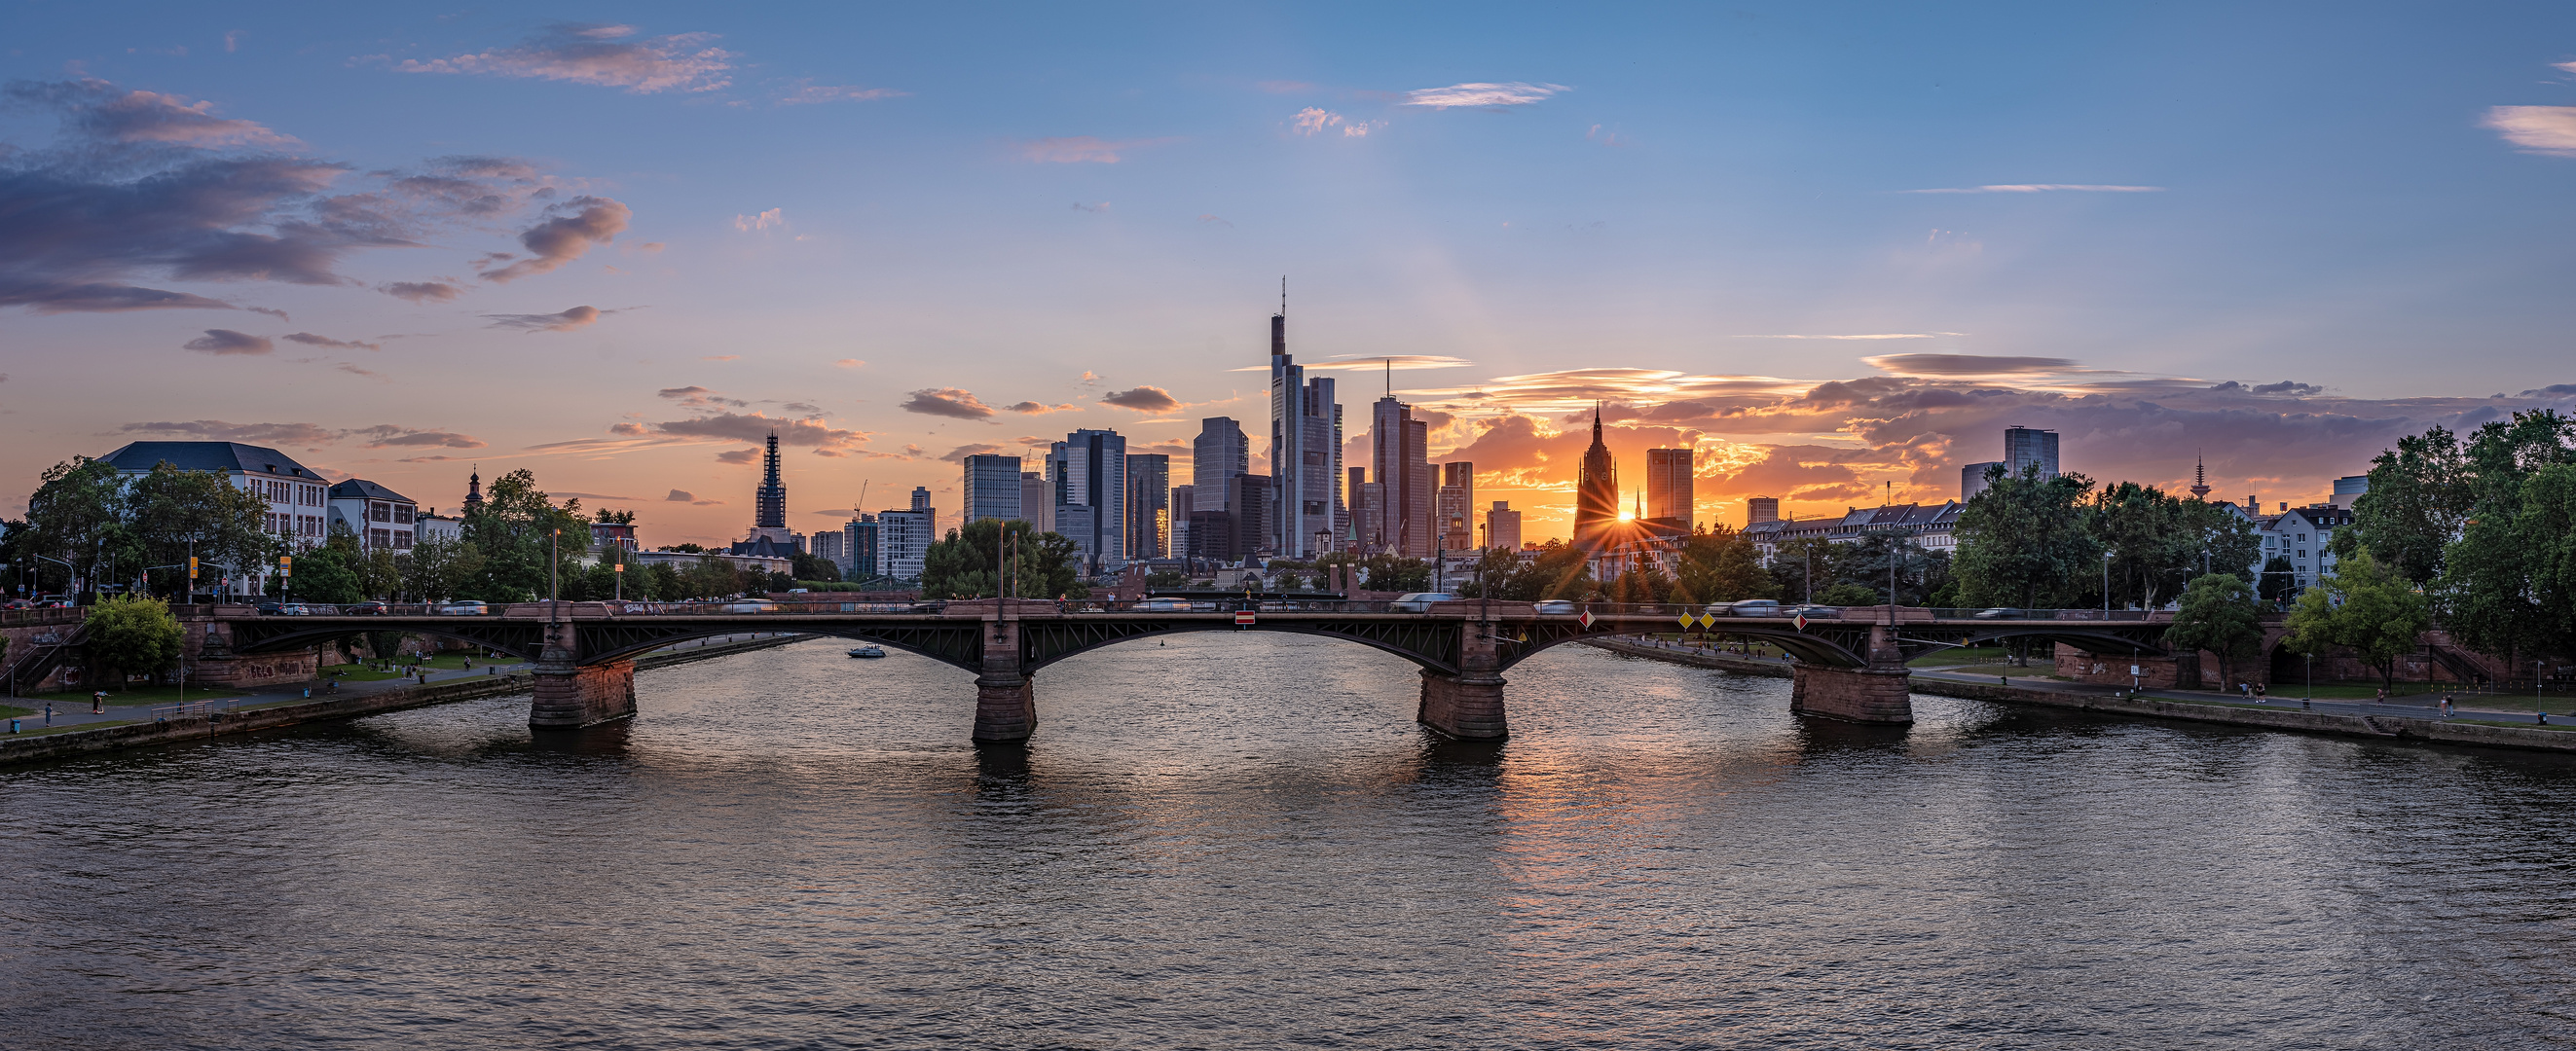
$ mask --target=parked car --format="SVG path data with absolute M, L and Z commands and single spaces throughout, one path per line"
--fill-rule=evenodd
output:
M 278 615 L 291 616 L 309 616 L 314 615 L 314 607 L 306 604 L 289 602 L 282 604 L 278 610 Z
M 1187 612 L 1193 607 L 1187 599 L 1163 597 L 1154 597 L 1141 600 L 1134 604 L 1133 610 L 1139 612 Z
M 477 600 L 459 600 L 437 607 L 437 615 L 458 616 L 481 616 L 487 612 L 488 608 L 484 602 Z
M 720 612 L 740 614 L 772 613 L 779 609 L 779 603 L 763 599 L 734 601 L 721 607 Z
M 34 602 L 23 599 L 9 600 L 5 605 L 0 605 L 0 609 L 11 610 L 23 610 L 36 608 Z
M 370 601 L 342 606 L 338 612 L 342 615 L 390 615 L 391 609 L 387 604 L 379 601 Z
M 2022 619 L 2027 615 L 2025 610 L 2019 608 L 2003 607 L 1984 609 L 1972 615 L 1972 619 Z
M 282 603 L 275 601 L 266 601 L 256 604 L 257 615 L 264 616 L 280 615 L 282 611 Z
M 1818 605 L 1803 605 L 1782 611 L 1783 616 L 1801 616 L 1810 620 L 1839 619 L 1843 611 L 1838 607 Z
M 1561 598 L 1534 602 L 1534 613 L 1548 615 L 1564 614 L 1569 615 L 1579 612 L 1576 603 Z
M 1748 599 L 1726 604 L 1723 608 L 1713 607 L 1708 611 L 1714 615 L 1745 617 L 1774 617 L 1783 616 L 1782 604 L 1778 600 L 1764 599 Z
M 1428 612 L 1433 603 L 1457 601 L 1459 596 L 1443 592 L 1421 592 L 1403 594 L 1389 604 L 1389 610 L 1395 612 L 1408 612 L 1421 613 Z

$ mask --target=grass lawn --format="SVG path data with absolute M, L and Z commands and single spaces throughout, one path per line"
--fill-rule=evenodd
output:
M 39 709 L 32 709 L 0 704 L 0 718 L 19 717 L 39 714 Z
M 326 666 L 321 671 L 325 678 L 335 677 L 348 682 L 382 681 L 404 677 L 401 671 L 377 671 L 378 662 L 368 661 L 362 663 Z M 423 666 L 440 671 L 462 670 L 471 653 L 441 653 L 424 660 L 407 657 L 401 658 L 399 666 L 403 668 Z M 486 667 L 499 663 L 516 663 L 511 657 L 479 660 L 478 667 Z
M 1939 670 L 1983 677 L 2029 678 L 2069 681 L 2060 676 L 2055 675 L 2052 664 L 2036 662 L 2028 667 L 1998 664 L 1943 666 Z
M 162 704 L 243 696 L 250 691 L 239 688 L 187 687 L 184 692 L 178 686 L 155 685 L 108 691 L 109 705 Z M 77 706 L 86 708 L 91 700 L 91 691 L 86 688 L 33 695 L 27 698 L 39 701 L 52 700 L 58 707 Z

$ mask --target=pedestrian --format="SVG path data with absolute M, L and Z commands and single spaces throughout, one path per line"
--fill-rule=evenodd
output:
M 54 715 L 54 704 L 49 700 L 45 705 L 44 711 L 45 721 L 45 725 L 50 726 Z
M 103 689 L 94 691 L 93 698 L 93 714 L 104 714 L 105 702 L 107 695 Z

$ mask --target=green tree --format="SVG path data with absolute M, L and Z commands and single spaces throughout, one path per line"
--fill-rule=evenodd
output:
M 2391 568 L 2380 565 L 2366 547 L 2357 549 L 2351 558 L 2339 560 L 2335 572 L 2321 577 L 2318 585 L 2302 593 L 2288 620 L 2289 644 L 2295 652 L 2314 654 L 2329 645 L 2350 648 L 2367 664 L 2380 670 L 2384 684 L 2393 688 L 2394 658 L 2413 650 L 2431 623 L 2430 604 L 2421 591 Z
M 2534 613 L 2535 652 L 2569 653 L 2576 640 L 2576 464 L 2560 463 L 2542 467 L 2524 481 L 2521 505 L 2511 531 L 2521 539 Z
M 280 584 L 280 593 L 298 601 L 335 604 L 360 602 L 367 598 L 359 569 L 366 557 L 358 550 L 355 538 L 344 529 L 338 531 L 321 546 L 303 551 L 294 557 L 291 574 L 284 578 L 272 577 L 272 582 Z
M 140 548 L 126 522 L 126 484 L 116 468 L 105 462 L 78 456 L 44 471 L 40 486 L 29 499 L 27 522 L 30 532 L 24 550 L 68 562 L 93 589 L 101 576 L 116 566 L 141 567 Z
M 2576 422 L 2544 409 L 2486 423 L 2473 434 L 2465 452 L 2466 476 L 2459 481 L 2470 495 L 2468 516 L 2461 521 L 2459 538 L 2442 548 L 2442 570 L 2430 588 L 2449 632 L 2465 646 L 2502 656 L 2510 667 L 2519 655 L 2537 653 L 2566 644 L 2543 595 L 2544 581 L 2535 575 L 2532 544 L 2547 542 L 2526 532 L 2536 520 L 2525 517 L 2529 481 L 2552 466 L 2576 462 L 2576 451 L 2567 444 L 2576 434 Z
M 1144 585 L 1150 590 L 1184 589 L 1189 582 L 1187 575 L 1178 571 L 1166 569 L 1152 572 L 1147 575 Z
M 1777 543 L 1769 569 L 1774 581 L 1773 594 L 1784 601 L 1808 602 L 1836 583 L 1835 562 L 1838 546 L 1822 537 L 1803 537 Z
M 2263 628 L 2252 588 L 2237 574 L 2214 572 L 2193 579 L 2183 591 L 2173 624 L 2165 632 L 2166 643 L 2183 651 L 2206 650 L 2218 657 L 2222 683 L 2234 683 L 2236 664 L 2260 656 Z
M 2231 573 L 2244 580 L 2260 558 L 2261 537 L 2259 529 L 2252 520 L 2223 503 L 2212 503 L 2194 499 L 2182 502 L 2184 527 L 2192 533 L 2200 558 L 2190 566 L 2197 573 Z
M 482 554 L 471 542 L 425 535 L 396 559 L 401 591 L 410 599 L 423 602 L 441 602 L 457 596 L 466 582 L 481 576 Z
M 951 530 L 945 538 L 932 544 L 925 554 L 920 593 L 926 598 L 984 598 L 996 595 L 997 545 L 1006 547 L 1012 563 L 1000 566 L 1012 596 L 1030 598 L 1088 598 L 1090 590 L 1080 579 L 1076 544 L 1070 539 L 1054 533 L 1035 533 L 1031 523 L 985 518 Z
M 569 499 L 557 507 L 538 486 L 531 472 L 519 468 L 491 483 L 483 506 L 464 522 L 465 539 L 473 543 L 484 559 L 479 572 L 459 586 L 463 596 L 498 602 L 527 601 L 546 596 L 550 583 L 550 552 L 560 574 L 570 576 L 587 551 L 590 533 L 578 499 Z
M 1683 541 L 1672 588 L 1672 601 L 1689 603 L 1714 603 L 1775 596 L 1778 589 L 1771 575 L 1758 564 L 1758 552 L 1749 538 L 1722 523 L 1706 531 L 1693 534 Z
M 176 666 L 182 651 L 182 626 L 165 601 L 145 596 L 128 596 L 104 600 L 89 615 L 85 627 L 87 638 L 83 656 L 94 678 L 108 682 L 122 682 L 125 675 L 138 674 L 156 675 Z
M 216 472 L 182 471 L 164 461 L 128 483 L 123 507 L 145 564 L 181 567 L 160 572 L 155 583 L 173 594 L 185 594 L 185 560 L 192 555 L 201 561 L 200 586 L 212 587 L 215 566 L 245 567 L 269 564 L 285 549 L 281 539 L 266 532 L 267 501 Z
M 1866 606 L 1877 605 L 1883 601 L 1883 592 L 1860 583 L 1836 583 L 1815 596 L 1817 603 L 1832 606 Z
M 2355 502 L 2353 527 L 2338 533 L 2337 541 L 2369 546 L 2407 578 L 2419 584 L 2429 584 L 2442 574 L 2445 548 L 2458 537 L 2474 502 L 2468 455 L 2452 432 L 2437 425 L 2421 435 L 2400 437 L 2394 450 L 2383 451 L 2372 463 L 2367 492 Z
M 2295 568 L 2286 556 L 2276 554 L 2264 563 L 2260 576 L 2259 596 L 2263 602 L 2276 605 L 2289 600 L 2297 590 Z
M 692 597 L 679 569 L 671 564 L 665 562 L 652 564 L 648 574 L 652 582 L 650 593 L 655 600 L 672 601 Z
M 792 557 L 792 576 L 799 581 L 820 582 L 837 582 L 842 580 L 837 565 L 828 559 L 810 554 L 799 553 Z
M 2085 592 L 2100 570 L 2100 543 L 2085 530 L 2084 500 L 2093 482 L 2078 473 L 2042 478 L 2035 462 L 2018 477 L 2006 476 L 2000 467 L 1989 469 L 1987 489 L 1968 501 L 1953 529 L 1958 542 L 1954 565 L 1964 595 L 1971 605 L 2011 605 L 2030 608 L 2057 607 Z

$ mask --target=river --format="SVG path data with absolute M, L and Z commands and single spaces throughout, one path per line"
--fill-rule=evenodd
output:
M 12 1048 L 1579 1048 L 2500 1048 L 2576 1046 L 2575 764 L 2560 758 L 2106 719 L 1918 695 L 1914 727 L 1864 728 L 1791 717 L 1786 684 L 1564 646 L 1513 670 L 1508 743 L 1443 743 L 1412 722 L 1417 680 L 1409 664 L 1344 642 L 1262 634 L 1206 634 L 1087 653 L 1038 675 L 1039 736 L 1023 754 L 968 747 L 973 691 L 966 673 L 905 654 L 858 662 L 829 640 L 643 673 L 633 722 L 531 740 L 524 698 L 461 703 L 231 739 L 1 770 L 0 880 L 10 902 L 0 947 L 0 1045 Z

